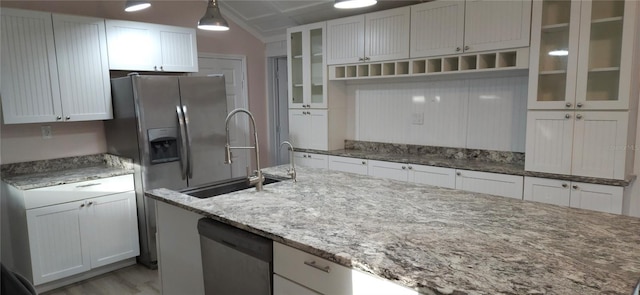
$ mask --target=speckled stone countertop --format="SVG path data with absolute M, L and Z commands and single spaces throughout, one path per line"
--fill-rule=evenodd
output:
M 0 174 L 3 181 L 21 190 L 26 190 L 57 185 L 110 177 L 129 174 L 133 173 L 132 160 L 108 154 L 90 155 L 37 161 L 6 164 L 0 166 Z
M 599 178 L 526 171 L 524 167 L 524 153 L 457 148 L 438 147 L 382 143 L 345 140 L 345 149 L 328 151 L 295 148 L 295 150 L 301 152 L 375 160 L 450 168 L 524 176 L 538 177 L 598 184 L 620 186 L 626 187 L 634 181 L 637 176 L 632 176 L 624 180 Z
M 428 294 L 630 294 L 640 276 L 640 219 L 629 217 L 447 189 L 339 172 L 298 167 L 298 182 L 287 181 L 266 185 L 263 193 L 250 189 L 208 199 L 197 199 L 165 188 L 146 192 L 149 197 L 204 215 L 349 267 L 367 272 Z M 284 175 L 285 166 L 263 169 L 268 174 Z

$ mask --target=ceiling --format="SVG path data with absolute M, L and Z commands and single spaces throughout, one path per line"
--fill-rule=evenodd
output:
M 334 0 L 286 0 L 282 1 L 270 0 L 218 0 L 223 16 L 236 23 L 253 34 L 264 42 L 271 42 L 285 40 L 286 28 L 312 23 L 359 14 L 416 4 L 428 0 L 414 1 L 379 0 L 377 4 L 371 7 L 346 10 L 337 9 L 333 7 Z

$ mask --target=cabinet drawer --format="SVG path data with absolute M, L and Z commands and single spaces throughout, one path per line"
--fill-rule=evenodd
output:
M 495 173 L 461 170 L 456 170 L 456 189 L 480 193 L 520 199 L 523 199 L 523 176 L 508 175 Z
M 133 174 L 128 175 L 124 175 L 106 178 L 54 186 L 46 187 L 24 191 L 24 195 L 25 209 L 29 209 L 51 205 L 58 204 L 117 193 L 134 190 Z
M 273 294 L 276 295 L 319 295 L 321 294 L 314 291 L 304 287 L 296 283 L 290 281 L 274 273 L 273 278 Z
M 385 295 L 389 294 L 400 295 L 416 295 L 420 294 L 416 291 L 370 274 L 359 271 L 333 263 L 321 258 L 287 246 L 274 242 L 274 279 L 280 276 L 297 284 L 323 294 L 356 295 Z M 283 288 L 274 288 L 274 292 Z
M 368 175 L 368 164 L 367 166 L 368 161 L 363 159 L 345 157 L 335 156 L 329 156 L 328 164 L 329 170 L 341 171 L 344 172 L 360 174 L 364 175 Z
M 324 294 L 348 294 L 352 288 L 351 277 L 351 269 L 334 263 L 318 257 L 290 247 L 274 242 L 273 250 L 274 252 L 274 266 L 273 264 L 274 273 L 293 281 L 301 285 Z

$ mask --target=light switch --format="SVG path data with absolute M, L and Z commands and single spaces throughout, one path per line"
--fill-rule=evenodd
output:
M 47 126 L 49 125 L 45 126 L 41 126 L 41 131 L 43 140 L 44 139 L 51 139 L 52 137 L 52 133 L 51 126 Z
M 412 116 L 412 124 L 415 125 L 423 125 L 424 123 L 424 113 L 413 113 Z

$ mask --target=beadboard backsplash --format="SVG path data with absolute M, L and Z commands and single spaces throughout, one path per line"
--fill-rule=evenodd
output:
M 355 140 L 406 144 L 425 145 L 503 151 L 524 152 L 525 148 L 526 116 L 527 108 L 527 76 L 519 76 L 495 78 L 443 80 L 439 81 L 363 84 L 349 84 L 349 99 L 355 115 L 350 117 L 348 126 L 354 129 L 353 136 Z

